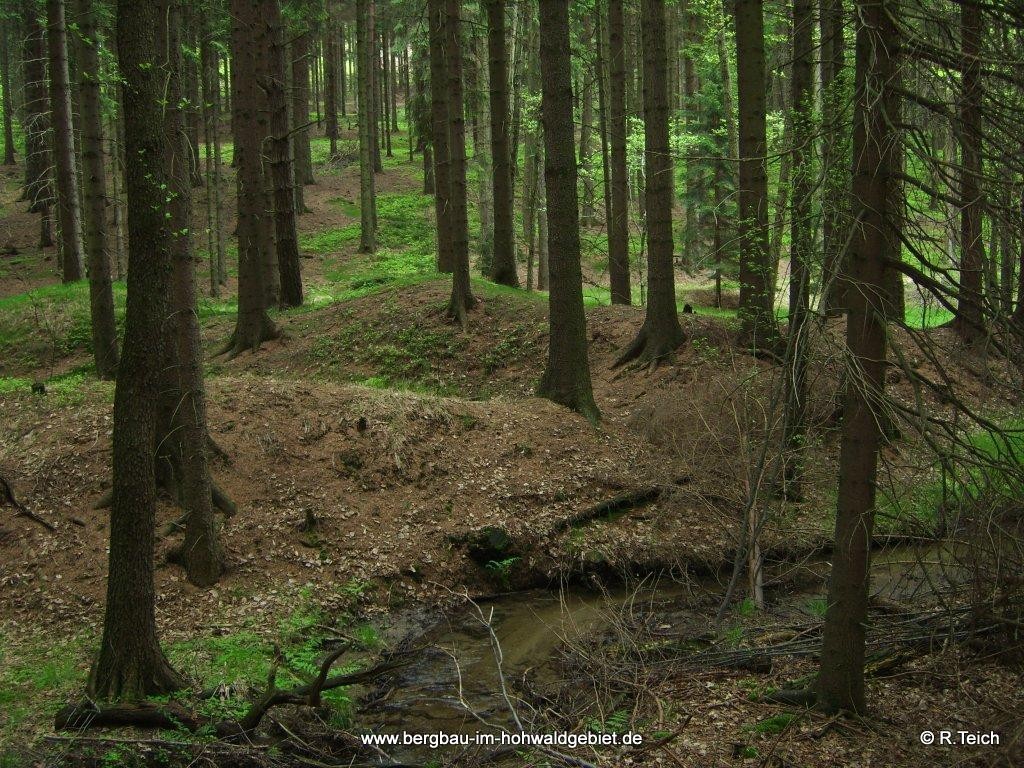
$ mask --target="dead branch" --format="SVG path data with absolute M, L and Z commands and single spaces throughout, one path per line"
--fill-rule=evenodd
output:
M 668 485 L 655 485 L 627 492 L 611 498 L 589 507 L 556 523 L 551 532 L 556 533 L 592 520 L 619 512 L 628 511 L 655 501 L 668 491 L 675 487 L 688 484 L 692 478 L 686 476 L 681 476 Z
M 53 533 L 56 529 L 52 524 L 32 512 L 19 502 L 9 482 L 2 476 L 0 476 L 0 504 L 13 507 L 16 511 L 16 516 L 25 517 L 40 525 Z

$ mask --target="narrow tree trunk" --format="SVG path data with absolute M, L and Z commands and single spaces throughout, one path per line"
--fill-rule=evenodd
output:
M 881 302 L 886 231 L 889 226 L 887 179 L 892 171 L 893 125 L 885 112 L 886 94 L 894 74 L 892 56 L 900 44 L 888 3 L 871 0 L 857 0 L 856 90 L 853 144 L 853 193 L 858 222 L 852 232 L 848 260 L 851 283 L 859 288 L 849 291 L 846 341 L 854 370 L 848 372 L 840 448 L 836 532 L 819 675 L 815 686 L 820 705 L 828 711 L 845 710 L 861 713 L 865 709 L 864 664 L 869 578 L 869 560 L 875 508 L 877 468 L 881 431 L 886 345 L 885 321 Z
M 125 319 L 125 345 L 115 388 L 113 435 L 113 478 L 108 577 L 102 641 L 89 680 L 89 696 L 103 700 L 164 694 L 182 687 L 185 682 L 173 671 L 162 652 L 157 637 L 153 575 L 156 493 L 153 459 L 156 409 L 162 378 L 161 372 L 166 346 L 171 270 L 168 223 L 165 214 L 166 178 L 162 164 L 165 140 L 163 88 L 167 72 L 165 66 L 153 66 L 153 55 L 158 49 L 157 26 L 166 23 L 165 4 L 152 0 L 119 0 L 117 6 L 117 43 L 120 73 L 124 83 L 125 154 L 129 252 L 129 297 Z
M 792 121 L 793 140 L 792 161 L 793 187 L 792 197 L 790 265 L 789 324 L 786 359 L 786 396 L 783 445 L 784 452 L 783 495 L 790 500 L 800 500 L 802 493 L 802 473 L 804 446 L 807 430 L 805 419 L 807 392 L 807 322 L 809 313 L 810 273 L 814 249 L 812 222 L 814 184 L 812 176 L 813 159 L 810 150 L 815 134 L 813 122 L 814 100 L 812 76 L 813 64 L 813 17 L 812 0 L 795 0 L 793 8 Z
M 435 210 L 437 237 L 437 266 L 439 272 L 452 272 L 455 264 L 451 200 L 451 173 L 448 113 L 448 98 L 445 54 L 446 22 L 444 10 L 444 0 L 428 0 L 428 17 L 431 84 L 431 113 L 435 192 Z
M 29 202 L 29 212 L 40 213 L 40 248 L 53 246 L 51 220 L 52 178 L 50 170 L 51 161 L 47 138 L 50 128 L 50 116 L 47 92 L 45 33 L 38 14 L 38 8 L 34 0 L 23 0 L 23 23 L 26 31 L 23 51 L 24 103 L 26 144 L 25 183 L 23 198 Z
M 462 69 L 460 0 L 445 0 L 446 25 L 445 51 L 448 91 L 448 119 L 450 130 L 449 150 L 452 216 L 453 284 L 448 310 L 449 317 L 466 327 L 466 313 L 475 303 L 470 284 L 467 191 L 466 150 Z
M 360 106 L 358 111 L 360 160 L 360 251 L 371 254 L 376 248 L 376 237 L 375 184 L 373 162 L 373 112 L 370 106 L 373 102 L 373 77 L 374 61 L 372 41 L 374 36 L 372 0 L 359 0 L 357 7 L 356 36 L 357 44 L 359 99 Z
M 845 63 L 844 20 L 843 0 L 820 0 L 822 113 L 824 123 L 822 133 L 822 233 L 824 254 L 822 280 L 822 311 L 828 315 L 838 314 L 844 308 L 846 287 L 843 253 L 847 231 L 850 198 L 849 157 L 849 134 L 845 126 L 848 110 L 847 77 Z
M 595 186 L 591 168 L 593 121 L 593 93 L 596 80 L 593 72 L 587 70 L 582 74 L 580 99 L 581 103 L 579 139 L 579 166 L 581 171 L 583 186 L 581 217 L 581 225 L 586 227 L 593 226 L 595 215 Z M 593 43 L 592 21 L 590 15 L 583 15 L 581 31 L 582 41 L 585 49 L 590 47 Z
M 666 21 L 664 0 L 641 0 L 641 25 L 643 37 L 643 88 L 645 139 L 645 202 L 648 248 L 648 303 L 644 322 L 636 338 L 617 360 L 616 366 L 635 360 L 645 363 L 654 364 L 671 357 L 685 338 L 678 319 L 676 303 L 672 229 L 673 171 L 669 142 L 667 75 Z
M 540 4 L 540 46 L 545 152 L 545 183 L 550 221 L 549 235 L 550 241 L 549 348 L 547 364 L 538 388 L 539 395 L 579 412 L 593 422 L 601 417 L 593 398 L 587 351 L 586 321 L 582 293 L 581 255 L 575 143 L 572 103 L 568 0 L 546 0 Z
M 625 54 L 623 0 L 608 0 L 610 121 L 609 127 L 611 150 L 611 214 L 608 220 L 609 268 L 611 287 L 611 303 L 616 304 L 631 304 L 631 297 L 629 261 L 628 176 L 626 149 Z
M 490 150 L 492 158 L 492 173 L 494 216 L 494 235 L 492 268 L 490 276 L 495 282 L 515 287 L 519 285 L 515 259 L 513 223 L 513 194 L 509 131 L 508 64 L 505 19 L 505 0 L 487 0 L 486 5 L 488 24 L 488 57 L 490 124 Z
M 273 185 L 274 223 L 276 236 L 277 262 L 280 279 L 279 303 L 283 307 L 295 307 L 303 304 L 303 289 L 295 217 L 288 94 L 286 88 L 288 66 L 284 40 L 285 32 L 278 0 L 263 0 L 263 17 L 266 28 L 266 49 L 262 52 L 268 67 L 268 77 L 262 85 L 270 108 L 270 173 Z
M 603 29 L 601 5 L 600 1 L 595 1 L 594 7 L 595 25 L 595 53 L 598 100 L 599 130 L 602 158 L 602 183 L 604 202 L 604 214 L 606 226 L 610 220 L 611 202 L 610 167 L 608 133 L 607 86 L 605 70 L 605 38 Z
M 773 350 L 777 346 L 778 334 L 773 308 L 774 287 L 770 285 L 772 272 L 769 257 L 767 153 L 765 95 L 765 48 L 762 0 L 735 0 L 735 12 L 739 109 L 739 188 L 740 298 L 739 315 L 743 342 L 753 348 Z
M 61 261 L 63 282 L 71 282 L 81 279 L 84 274 L 81 233 L 81 215 L 78 192 L 67 48 L 67 38 L 63 0 L 47 0 L 48 50 L 50 72 L 50 96 L 53 119 L 54 164 L 56 169 L 58 210 L 61 230 Z
M 330 155 L 332 159 L 337 157 L 339 132 L 336 96 L 338 92 L 338 78 L 337 33 L 333 10 L 335 5 L 334 0 L 328 0 L 327 9 L 327 27 L 324 32 L 323 38 L 324 60 L 324 111 L 326 115 L 326 135 L 330 143 Z
M 217 255 L 217 242 L 219 226 L 215 198 L 219 197 L 220 191 L 214 180 L 213 146 L 216 139 L 217 124 L 213 117 L 214 113 L 216 66 L 216 60 L 208 28 L 201 33 L 200 46 L 200 55 L 202 98 L 202 114 L 204 149 L 204 171 L 206 191 L 207 250 L 209 266 L 210 296 L 218 299 L 220 293 L 220 286 Z
M 4 127 L 4 165 L 14 165 L 16 161 L 13 134 L 13 113 L 10 80 L 8 44 L 8 23 L 5 19 L 0 25 L 0 88 L 2 88 L 2 104 Z
M 545 168 L 545 152 L 542 135 L 536 138 L 537 166 L 536 174 L 538 179 L 536 201 L 537 242 L 536 251 L 536 288 L 541 291 L 546 291 L 550 289 L 549 234 L 549 223 L 547 205 L 547 187 L 541 178 L 541 169 Z
M 267 313 L 267 284 L 268 272 L 265 268 L 261 228 L 269 218 L 266 213 L 266 195 L 261 171 L 262 161 L 261 151 L 264 139 L 268 134 L 266 118 L 261 114 L 257 80 L 260 70 L 257 60 L 268 47 L 264 39 L 266 28 L 262 18 L 262 0 L 231 0 L 231 43 L 234 74 L 232 78 L 232 125 L 234 133 L 234 155 L 237 168 L 238 304 L 238 315 L 235 330 L 224 351 L 233 357 L 245 350 L 257 350 L 263 341 L 275 338 L 279 332 Z
M 963 70 L 959 111 L 962 166 L 960 175 L 961 223 L 961 250 L 955 326 L 964 340 L 973 341 L 985 333 L 983 313 L 983 275 L 986 256 L 982 228 L 985 203 L 979 180 L 982 175 L 982 126 L 981 121 L 982 95 L 980 48 L 983 25 L 980 5 L 974 0 L 965 0 L 960 4 Z
M 222 564 L 206 451 L 208 437 L 202 359 L 202 345 L 197 315 L 195 261 L 190 227 L 192 210 L 189 154 L 193 151 L 187 128 L 188 106 L 185 90 L 191 86 L 182 55 L 182 41 L 179 35 L 182 0 L 169 0 L 166 34 L 158 50 L 167 50 L 169 57 L 168 100 L 164 162 L 171 193 L 169 213 L 172 270 L 171 285 L 171 319 L 168 330 L 173 341 L 168 347 L 167 384 L 162 394 L 169 431 L 159 442 L 176 452 L 175 465 L 180 474 L 181 501 L 186 513 L 186 529 L 182 552 L 188 580 L 198 587 L 210 586 L 219 580 Z
M 312 167 L 310 136 L 307 125 L 309 121 L 309 82 L 310 32 L 305 26 L 293 40 L 291 69 L 292 77 L 292 108 L 293 138 L 295 161 L 295 181 L 297 188 L 315 183 Z M 300 212 L 307 211 L 303 202 Z
M 106 239 L 106 191 L 100 89 L 99 50 L 100 45 L 94 7 L 91 0 L 78 0 L 77 19 L 82 40 L 80 48 L 80 80 L 82 129 L 85 247 L 88 263 L 92 338 L 94 359 L 98 376 L 103 379 L 113 379 L 118 362 L 117 334 L 111 280 L 111 271 Z

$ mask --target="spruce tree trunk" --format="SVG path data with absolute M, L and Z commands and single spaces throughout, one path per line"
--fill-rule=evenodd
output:
M 220 191 L 214 180 L 213 146 L 216 139 L 217 124 L 213 117 L 214 113 L 216 65 L 215 57 L 209 34 L 209 29 L 205 29 L 200 40 L 200 51 L 202 98 L 202 115 L 204 150 L 204 171 L 206 191 L 207 250 L 209 266 L 210 296 L 218 299 L 220 292 L 217 252 L 217 241 L 220 224 L 217 218 L 216 198 L 219 198 Z
M 10 80 L 8 43 L 8 23 L 5 19 L 0 25 L 0 88 L 2 88 L 2 104 L 4 127 L 4 165 L 14 165 L 16 161 L 13 134 L 13 113 Z
M 900 45 L 890 8 L 877 0 L 857 0 L 856 87 L 853 145 L 853 196 L 858 225 L 852 231 L 848 264 L 852 289 L 847 296 L 848 307 L 846 341 L 854 370 L 848 372 L 840 447 L 836 531 L 820 665 L 816 688 L 819 704 L 828 711 L 846 710 L 861 714 L 865 710 L 864 673 L 865 639 L 869 585 L 869 561 L 875 509 L 877 467 L 883 417 L 881 410 L 885 386 L 886 335 L 882 299 L 886 232 L 891 225 L 887 181 L 893 169 L 893 125 L 886 113 L 886 92 L 891 86 L 894 70 L 892 57 Z
M 593 93 L 596 81 L 594 73 L 587 71 L 582 74 L 580 99 L 579 164 L 581 171 L 583 187 L 583 195 L 581 213 L 581 225 L 586 227 L 593 226 L 595 217 L 595 185 L 590 166 L 592 150 L 593 117 Z M 584 48 L 588 49 L 593 43 L 593 31 L 590 15 L 583 15 L 581 34 Z
M 50 129 L 50 115 L 47 91 L 45 33 L 34 0 L 23 0 L 23 20 L 25 28 L 25 38 L 23 54 L 25 131 L 26 137 L 25 185 L 23 197 L 29 202 L 29 212 L 40 213 L 40 230 L 39 247 L 52 247 L 51 201 L 53 195 L 51 171 L 51 155 L 47 140 L 47 136 Z
M 167 345 L 166 385 L 162 393 L 167 432 L 157 442 L 175 453 L 174 464 L 180 476 L 181 502 L 186 514 L 186 528 L 182 554 L 189 582 L 197 586 L 210 586 L 218 581 L 222 570 L 222 557 L 212 501 L 212 492 L 206 453 L 208 439 L 205 391 L 202 368 L 202 347 L 197 311 L 195 262 L 190 225 L 192 209 L 189 154 L 193 151 L 187 130 L 188 108 L 185 90 L 191 86 L 182 53 L 181 33 L 182 0 L 170 0 L 167 17 L 166 34 L 158 49 L 169 51 L 168 105 L 166 113 L 165 171 L 171 191 L 169 210 L 171 262 L 171 318 L 167 330 L 172 342 Z
M 786 391 L 783 445 L 784 455 L 783 494 L 787 499 L 798 500 L 802 497 L 802 473 L 804 446 L 807 430 L 805 420 L 807 392 L 807 339 L 811 266 L 815 248 L 812 217 L 814 188 L 813 159 L 810 149 L 815 136 L 813 80 L 813 15 L 812 0 L 795 0 L 793 8 L 792 119 L 792 173 L 793 179 L 791 225 L 789 323 L 786 358 Z
M 346 25 L 342 24 L 337 38 L 338 44 L 338 57 L 337 66 L 339 90 L 339 96 L 338 98 L 341 116 L 348 118 L 347 104 L 348 98 L 348 52 L 347 39 L 348 33 Z
M 545 151 L 543 143 L 543 137 L 538 136 L 535 142 L 536 146 L 537 168 L 536 174 L 538 179 L 536 202 L 537 240 L 536 253 L 536 285 L 538 290 L 547 292 L 550 288 L 549 239 L 549 225 L 547 205 L 547 190 L 546 185 L 541 178 L 542 169 L 546 167 L 544 161 Z M 542 130 L 538 123 L 538 131 Z
M 611 202 L 610 171 L 608 132 L 608 123 L 606 98 L 607 88 L 605 70 L 605 39 L 602 20 L 601 3 L 595 2 L 594 7 L 596 40 L 595 54 L 598 97 L 598 110 L 599 128 L 598 132 L 600 137 L 602 160 L 602 183 L 604 202 L 604 214 L 606 226 L 610 220 Z
M 330 143 L 330 155 L 332 159 L 338 156 L 338 140 L 339 136 L 338 113 L 336 99 L 338 91 L 338 72 L 337 37 L 338 33 L 334 21 L 334 2 L 328 0 L 327 9 L 327 26 L 323 35 L 324 65 L 324 111 L 326 115 L 326 135 Z
M 84 275 L 81 232 L 81 220 L 74 139 L 64 6 L 63 0 L 47 0 L 47 28 L 51 107 L 53 119 L 53 155 L 56 172 L 58 209 L 61 232 L 61 256 L 62 278 L 65 283 L 80 280 Z
M 984 194 L 979 182 L 982 176 L 982 129 L 981 116 L 983 93 L 981 79 L 981 41 L 983 25 L 980 6 L 976 0 L 965 0 L 960 4 L 962 58 L 964 63 L 959 114 L 961 127 L 960 136 L 962 159 L 962 169 L 960 173 L 960 192 L 961 222 L 959 282 L 957 288 L 957 309 L 954 324 L 961 336 L 968 341 L 976 340 L 985 333 L 983 313 L 983 276 L 986 257 L 982 226 L 985 206 Z
M 462 66 L 460 0 L 444 0 L 446 17 L 445 36 L 445 52 L 448 94 L 449 150 L 450 163 L 452 247 L 453 255 L 453 287 L 447 315 L 466 327 L 466 313 L 475 303 L 470 284 L 469 261 L 468 212 L 465 128 Z
M 428 0 L 429 47 L 431 82 L 431 114 L 435 193 L 435 210 L 438 254 L 437 261 L 438 271 L 451 273 L 454 267 L 453 232 L 451 201 L 451 171 L 448 120 L 448 98 L 445 53 L 445 38 L 446 22 L 444 10 L 444 0 Z
M 766 116 L 765 44 L 763 18 L 763 0 L 735 0 L 735 12 L 739 113 L 739 205 L 740 289 L 739 316 L 743 343 L 757 350 L 775 351 L 779 337 L 773 309 L 774 287 L 770 284 L 773 272 L 769 259 L 768 194 Z
M 488 58 L 490 125 L 490 149 L 492 160 L 493 203 L 494 207 L 493 256 L 490 276 L 495 282 L 515 287 L 519 285 L 515 259 L 513 212 L 513 192 L 509 135 L 508 61 L 505 18 L 505 0 L 487 0 L 486 5 L 488 24 Z
M 595 422 L 601 417 L 593 398 L 587 351 L 586 321 L 582 293 L 581 255 L 574 124 L 572 98 L 568 0 L 546 0 L 540 4 L 540 56 L 542 87 L 545 153 L 544 172 L 549 218 L 550 289 L 549 300 L 549 348 L 547 364 L 538 388 L 538 394 L 578 412 Z
M 118 370 L 113 417 L 113 479 L 108 576 L 102 641 L 88 684 L 90 696 L 102 700 L 135 699 L 167 693 L 183 686 L 184 681 L 172 670 L 159 645 L 155 617 L 155 597 L 153 580 L 156 496 L 153 456 L 156 434 L 156 410 L 162 384 L 168 326 L 171 267 L 169 223 L 165 216 L 167 181 L 162 162 L 165 140 L 163 89 L 167 73 L 165 62 L 154 62 L 154 52 L 159 50 L 157 26 L 166 23 L 166 4 L 152 0 L 119 0 L 117 7 L 117 47 L 124 94 L 124 118 L 126 126 L 125 176 L 128 206 L 128 232 L 129 268 L 124 351 Z
M 269 220 L 262 167 L 261 149 L 268 132 L 265 117 L 261 116 L 257 79 L 260 69 L 255 60 L 268 48 L 262 38 L 266 31 L 262 16 L 262 0 L 231 0 L 231 43 L 234 74 L 232 78 L 232 126 L 234 133 L 234 156 L 237 169 L 238 309 L 236 328 L 224 350 L 231 358 L 247 350 L 256 351 L 264 341 L 275 338 L 279 332 L 267 313 L 267 274 L 263 246 L 265 235 L 261 230 Z
M 356 23 L 359 99 L 358 119 L 359 123 L 360 171 L 360 252 L 373 253 L 376 248 L 375 184 L 373 162 L 373 112 L 370 106 L 373 102 L 373 80 L 372 73 L 374 68 L 372 0 L 359 0 L 357 4 L 357 19 Z
M 310 70 L 309 65 L 311 33 L 304 27 L 294 39 L 292 46 L 292 106 L 293 138 L 295 162 L 295 184 L 299 187 L 316 183 L 313 175 L 309 129 L 306 127 L 309 120 L 309 94 Z M 303 203 L 300 212 L 308 210 Z
M 268 75 L 263 87 L 270 109 L 269 169 L 273 187 L 273 207 L 277 262 L 280 279 L 279 304 L 283 307 L 297 307 L 303 304 L 303 290 L 295 217 L 289 111 L 289 101 L 286 87 L 288 66 L 284 40 L 285 32 L 278 0 L 263 0 L 263 17 L 266 28 L 265 40 L 268 47 L 262 52 L 268 67 Z
M 644 363 L 655 364 L 672 356 L 685 337 L 679 323 L 676 304 L 672 229 L 673 169 L 669 141 L 667 74 L 666 22 L 664 0 L 641 0 L 641 26 L 643 37 L 643 90 L 645 137 L 645 201 L 648 248 L 648 300 L 645 320 L 636 338 L 617 360 L 616 366 L 635 360 Z
M 608 220 L 609 268 L 611 287 L 611 303 L 616 304 L 631 304 L 629 245 L 628 200 L 629 196 L 626 148 L 627 131 L 626 126 L 626 86 L 623 0 L 608 0 L 610 121 L 609 126 L 611 153 L 611 213 Z
M 100 44 L 94 6 L 91 0 L 78 0 L 77 7 L 78 24 L 82 40 L 80 48 L 80 81 L 82 130 L 85 249 L 88 263 L 93 354 L 98 376 L 103 379 L 113 379 L 118 360 L 117 335 L 106 232 L 106 187 L 100 90 L 99 51 Z
M 850 198 L 850 164 L 848 132 L 844 128 L 848 102 L 845 54 L 843 0 L 820 0 L 822 113 L 824 122 L 822 134 L 822 233 L 824 254 L 822 280 L 822 312 L 827 315 L 839 314 L 844 307 L 846 286 L 844 279 L 843 251 L 847 232 Z

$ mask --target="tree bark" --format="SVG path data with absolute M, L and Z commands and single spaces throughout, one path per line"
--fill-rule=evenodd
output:
M 335 158 L 338 153 L 338 143 L 339 133 L 337 104 L 336 100 L 338 89 L 338 73 L 337 38 L 338 34 L 334 17 L 335 0 L 327 0 L 326 27 L 323 36 L 324 64 L 324 111 L 326 115 L 326 135 L 330 143 L 330 158 Z M 363 66 L 360 61 L 360 71 Z
M 124 92 L 124 118 L 126 126 L 125 179 L 128 204 L 128 300 L 125 318 L 125 346 L 115 389 L 113 437 L 113 479 L 108 578 L 102 642 L 89 678 L 89 696 L 103 700 L 120 698 L 135 699 L 167 693 L 183 686 L 183 680 L 173 671 L 162 652 L 157 637 L 153 576 L 156 494 L 153 460 L 156 408 L 163 377 L 161 367 L 165 358 L 171 279 L 170 235 L 165 214 L 167 181 L 162 162 L 165 140 L 163 105 L 166 63 L 158 60 L 158 25 L 166 24 L 166 4 L 152 0 L 119 0 L 117 6 L 117 47 Z
M 428 0 L 428 15 L 431 91 L 431 113 L 435 192 L 435 212 L 437 236 L 437 267 L 440 272 L 453 272 L 455 259 L 454 254 L 451 197 L 451 171 L 448 120 L 448 100 L 445 52 L 446 21 L 444 11 L 444 0 Z
M 623 0 L 608 0 L 609 58 L 609 127 L 611 151 L 611 212 L 608 220 L 609 270 L 611 285 L 611 303 L 616 304 L 631 304 L 628 201 L 629 193 L 626 148 L 627 131 L 626 126 L 624 26 Z
M 461 22 L 461 0 L 445 0 L 446 25 L 445 34 L 445 52 L 448 94 L 449 149 L 452 216 L 453 285 L 447 315 L 464 327 L 467 323 L 466 314 L 475 304 L 470 282 L 465 124 L 462 69 Z
M 13 113 L 10 80 L 8 40 L 8 24 L 6 20 L 0 24 L 0 88 L 2 88 L 2 104 L 4 127 L 4 165 L 14 165 L 16 161 L 13 134 Z
M 742 341 L 756 350 L 775 350 L 779 336 L 773 309 L 775 288 L 770 284 L 772 270 L 769 261 L 768 194 L 767 166 L 765 48 L 763 17 L 763 0 L 735 0 L 735 13 L 739 115 L 739 189 L 740 297 L 739 314 Z
M 839 314 L 844 307 L 846 287 L 844 279 L 845 268 L 843 256 L 849 216 L 850 196 L 850 158 L 849 133 L 846 129 L 848 114 L 848 80 L 845 64 L 844 17 L 843 0 L 820 0 L 822 113 L 824 122 L 822 134 L 822 231 L 824 256 L 822 280 L 822 311 L 827 315 Z
M 792 49 L 793 57 L 791 82 L 792 88 L 792 197 L 789 300 L 789 324 L 786 359 L 786 391 L 783 446 L 784 453 L 783 496 L 791 500 L 799 500 L 802 495 L 802 472 L 804 448 L 807 430 L 805 420 L 807 392 L 807 335 L 809 311 L 811 262 L 814 254 L 812 156 L 810 150 L 815 134 L 813 80 L 813 17 L 812 0 L 795 0 L 793 7 Z
M 238 212 L 237 230 L 238 244 L 238 315 L 235 329 L 231 338 L 223 351 L 233 357 L 245 350 L 256 351 L 264 341 L 275 338 L 279 332 L 267 313 L 267 271 L 264 264 L 261 228 L 266 225 L 266 197 L 261 169 L 261 150 L 264 139 L 268 134 L 266 118 L 261 114 L 257 80 L 259 69 L 255 60 L 268 48 L 262 37 L 266 32 L 262 17 L 262 0 L 231 0 L 232 91 L 232 125 L 234 133 L 234 154 L 236 165 Z
M 513 193 L 509 134 L 508 60 L 505 21 L 505 0 L 487 0 L 486 5 L 488 24 L 488 58 L 490 122 L 490 148 L 492 159 L 493 211 L 493 224 L 494 230 L 492 268 L 490 276 L 495 282 L 515 287 L 519 285 L 515 259 L 513 223 Z
M 173 343 L 167 345 L 166 385 L 161 393 L 168 432 L 157 442 L 175 453 L 174 464 L 180 475 L 181 501 L 187 517 L 182 553 L 189 582 L 202 588 L 218 582 L 222 568 L 222 557 L 212 501 L 212 492 L 206 453 L 208 438 L 205 391 L 202 366 L 202 345 L 197 314 L 195 260 L 190 226 L 192 209 L 189 155 L 193 151 L 187 130 L 188 110 L 185 90 L 191 86 L 182 55 L 180 34 L 183 0 L 169 0 L 165 31 L 157 50 L 168 52 L 169 75 L 167 81 L 168 104 L 165 121 L 167 134 L 164 153 L 165 172 L 170 186 L 170 250 L 172 265 L 171 288 L 171 318 L 167 328 Z
M 586 322 L 582 293 L 581 255 L 574 125 L 573 121 L 568 0 L 546 0 L 540 4 L 540 54 L 545 152 L 544 174 L 549 216 L 550 289 L 549 298 L 549 347 L 547 364 L 538 388 L 538 394 L 578 412 L 595 422 L 601 417 L 593 398 L 587 351 Z
M 372 42 L 374 37 L 373 0 L 359 0 L 357 4 L 357 20 L 356 24 L 359 96 L 358 121 L 359 125 L 360 170 L 360 252 L 371 253 L 376 250 L 376 208 L 373 157 L 374 148 L 373 111 L 373 72 L 375 65 Z
M 636 338 L 614 364 L 619 365 L 636 360 L 642 363 L 654 364 L 671 357 L 685 338 L 678 320 L 676 303 L 672 229 L 673 169 L 669 141 L 667 74 L 666 20 L 664 0 L 643 0 L 641 4 L 641 26 L 643 38 L 643 90 L 645 137 L 645 201 L 648 248 L 648 300 L 645 320 Z
M 287 78 L 287 59 L 284 41 L 285 32 L 278 0 L 264 0 L 262 15 L 266 26 L 265 39 L 267 47 L 262 53 L 268 66 L 266 81 L 261 84 L 270 108 L 270 173 L 273 185 L 274 223 L 276 236 L 277 262 L 280 279 L 279 304 L 283 307 L 297 307 L 303 304 L 303 288 L 295 217 L 289 110 L 289 101 L 286 88 Z
M 74 139 L 64 6 L 63 0 L 47 0 L 47 27 L 51 106 L 53 122 L 54 165 L 56 169 L 58 211 L 61 231 L 61 256 L 62 278 L 65 283 L 80 280 L 84 275 L 81 232 L 81 214 L 79 201 Z
M 964 64 L 959 107 L 962 166 L 960 174 L 961 240 L 960 272 L 957 297 L 957 308 L 954 325 L 965 341 L 974 341 L 985 334 L 983 311 L 983 278 L 986 255 L 983 237 L 984 195 L 979 182 L 982 175 L 982 131 L 981 116 L 983 93 L 981 79 L 981 39 L 983 26 L 980 4 L 975 0 L 965 0 L 960 4 L 962 57 Z
M 869 560 L 875 508 L 877 463 L 881 436 L 886 340 L 883 300 L 883 256 L 886 249 L 886 232 L 890 225 L 888 179 L 893 169 L 893 126 L 886 112 L 886 95 L 894 75 L 892 58 L 900 43 L 887 1 L 857 0 L 856 89 L 853 146 L 853 191 L 857 222 L 851 237 L 848 260 L 852 289 L 847 296 L 848 307 L 846 341 L 854 371 L 848 373 L 841 438 L 835 546 L 816 691 L 819 704 L 828 711 L 845 710 L 861 713 L 865 708 L 864 681 L 865 632 L 869 583 Z
M 77 10 L 78 22 L 82 43 L 79 49 L 83 164 L 83 183 L 85 238 L 84 242 L 88 263 L 93 354 L 98 376 L 102 379 L 113 379 L 118 361 L 117 335 L 106 232 L 106 187 L 100 90 L 99 49 L 100 44 L 94 6 L 91 0 L 78 0 Z
M 310 69 L 309 65 L 311 32 L 304 26 L 293 40 L 291 68 L 292 76 L 292 106 L 293 138 L 295 161 L 295 183 L 299 187 L 316 183 L 313 175 L 309 129 L 307 125 L 310 113 L 309 96 Z M 304 205 L 300 212 L 307 210 Z M 304 18 L 300 23 L 306 25 Z

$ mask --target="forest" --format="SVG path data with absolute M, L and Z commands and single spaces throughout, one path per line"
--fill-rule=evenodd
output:
M 1024 766 L 1024 5 L 1005 0 L 0 0 L 0 768 L 495 766 L 552 767 Z

